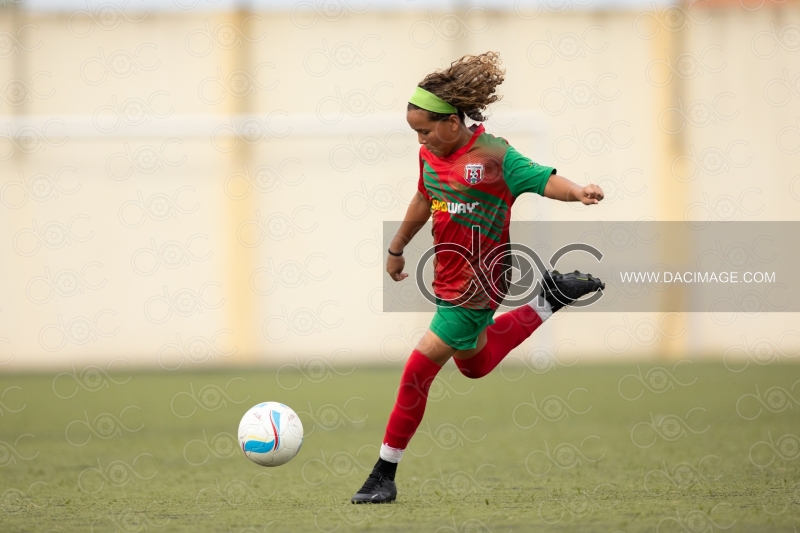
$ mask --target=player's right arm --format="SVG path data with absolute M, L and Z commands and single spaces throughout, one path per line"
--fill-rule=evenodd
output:
M 424 194 L 418 190 L 412 199 L 407 210 L 405 217 L 398 231 L 392 241 L 388 249 L 395 253 L 401 253 L 405 247 L 428 220 L 431 214 L 431 200 Z M 405 259 L 401 256 L 394 256 L 390 254 L 387 260 L 386 270 L 394 281 L 400 281 L 409 275 L 402 272 L 405 264 Z

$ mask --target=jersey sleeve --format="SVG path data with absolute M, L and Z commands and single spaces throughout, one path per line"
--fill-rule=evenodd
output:
M 504 178 L 509 189 L 515 198 L 525 192 L 531 192 L 543 196 L 545 187 L 550 176 L 556 173 L 555 168 L 537 164 L 517 151 L 509 145 L 503 161 L 503 168 Z
M 423 172 L 424 168 L 424 164 L 421 155 L 419 158 L 420 168 L 418 186 L 418 191 L 421 192 L 429 201 L 431 198 L 425 186 L 424 181 L 424 174 Z

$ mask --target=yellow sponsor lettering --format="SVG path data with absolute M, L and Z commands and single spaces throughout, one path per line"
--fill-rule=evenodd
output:
M 432 199 L 431 210 L 433 210 L 446 212 L 448 211 L 448 207 L 446 202 L 444 201 L 434 199 L 433 201 Z

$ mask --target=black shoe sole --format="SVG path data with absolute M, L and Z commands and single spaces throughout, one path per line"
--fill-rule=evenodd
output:
M 392 503 L 397 499 L 395 498 L 391 498 L 393 499 L 381 500 L 355 500 L 351 499 L 351 503 L 354 504 L 388 504 Z

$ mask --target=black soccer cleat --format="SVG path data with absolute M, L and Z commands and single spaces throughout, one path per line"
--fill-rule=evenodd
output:
M 570 305 L 584 295 L 600 290 L 605 289 L 605 284 L 599 279 L 594 277 L 590 274 L 585 274 L 581 273 L 577 270 L 571 273 L 563 274 L 555 270 L 545 274 L 544 278 L 542 295 L 550 304 L 554 313 L 566 305 Z
M 389 478 L 374 472 L 371 473 L 362 487 L 351 499 L 351 503 L 357 504 L 368 503 L 388 503 L 394 501 L 397 495 L 397 491 L 395 481 Z

